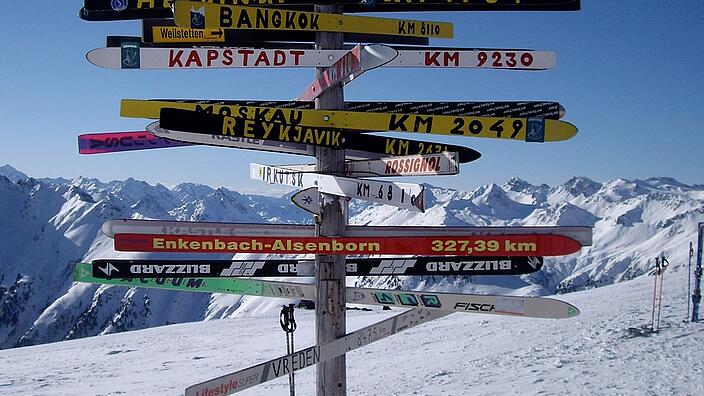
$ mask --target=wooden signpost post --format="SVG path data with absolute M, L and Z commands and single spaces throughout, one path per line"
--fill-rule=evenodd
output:
M 450 175 L 459 173 L 459 164 L 477 160 L 481 154 L 467 147 L 370 134 L 391 131 L 541 142 L 568 140 L 577 133 L 577 127 L 561 120 L 566 110 L 556 102 L 345 102 L 342 86 L 366 71 L 379 67 L 420 68 L 474 68 L 539 71 L 555 67 L 555 52 L 513 49 L 390 46 L 375 44 L 349 46 L 343 42 L 427 44 L 429 38 L 451 38 L 454 31 L 451 23 L 342 14 L 353 12 L 444 11 L 564 11 L 580 9 L 580 0 L 376 0 L 234 0 L 222 1 L 148 0 L 84 0 L 80 18 L 98 21 L 155 18 L 174 18 L 143 22 L 143 37 L 108 37 L 107 47 L 88 52 L 87 59 L 97 66 L 116 69 L 317 68 L 313 82 L 293 101 L 122 100 L 120 112 L 122 116 L 159 120 L 148 125 L 145 131 L 79 135 L 79 153 L 92 154 L 196 144 L 315 156 L 316 165 L 250 165 L 251 178 L 300 188 L 291 201 L 314 215 L 315 225 L 212 223 L 142 220 L 111 220 L 102 225 L 102 232 L 113 239 L 116 251 L 179 253 L 274 253 L 288 255 L 315 255 L 315 260 L 270 259 L 252 260 L 125 260 L 101 259 L 75 265 L 76 281 L 174 290 L 239 294 L 315 301 L 317 345 L 186 388 L 186 395 L 226 395 L 315 365 L 317 395 L 346 395 L 345 353 L 406 329 L 455 312 L 535 318 L 563 319 L 578 315 L 580 310 L 562 301 L 545 298 L 423 292 L 345 287 L 345 276 L 430 275 L 514 275 L 535 272 L 543 266 L 543 256 L 569 255 L 592 243 L 591 227 L 376 227 L 347 225 L 347 199 L 356 198 L 422 212 L 424 208 L 423 185 L 367 179 L 361 177 Z M 411 308 L 403 313 L 348 334 L 346 330 L 345 303 Z M 314 284 L 247 279 L 264 276 L 315 276 Z

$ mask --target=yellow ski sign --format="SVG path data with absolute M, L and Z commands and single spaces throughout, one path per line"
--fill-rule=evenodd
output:
M 232 29 L 255 30 L 308 31 L 338 32 L 418 37 L 453 38 L 453 24 L 444 22 L 439 22 L 357 16 L 282 9 L 228 5 L 188 1 L 176 1 L 174 7 L 174 17 L 176 24 L 184 28 L 199 29 Z
M 484 117 L 395 113 L 359 112 L 335 110 L 289 109 L 270 107 L 244 106 L 190 101 L 148 100 L 125 99 L 121 100 L 121 117 L 158 119 L 161 108 L 174 108 L 195 111 L 201 111 L 255 120 L 266 121 L 284 124 L 324 128 L 336 128 L 348 130 L 410 132 L 515 140 L 531 142 L 560 141 L 569 139 L 577 134 L 577 128 L 573 125 L 563 121 L 539 118 Z
M 225 42 L 225 37 L 223 29 L 192 29 L 180 27 L 168 26 L 152 26 L 152 43 L 189 43 L 212 42 Z

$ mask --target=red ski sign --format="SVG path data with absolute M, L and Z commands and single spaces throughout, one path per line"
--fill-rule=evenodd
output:
M 316 237 L 232 236 L 175 235 L 140 234 L 116 234 L 114 239 L 115 249 L 119 251 L 194 253 L 257 253 L 342 255 L 353 254 L 365 255 L 398 254 L 435 256 L 480 254 L 484 256 L 558 256 L 574 253 L 580 250 L 581 246 L 577 241 L 563 236 L 553 235 L 503 235 L 481 236 L 385 237 Z

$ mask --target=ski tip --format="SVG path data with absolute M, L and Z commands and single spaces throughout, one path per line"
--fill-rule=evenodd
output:
M 549 136 L 546 136 L 546 141 L 561 141 L 568 140 L 572 138 L 577 134 L 578 130 L 576 126 L 570 123 L 565 121 L 553 120 L 546 120 L 546 130 L 551 131 Z
M 577 316 L 581 313 L 579 309 L 576 307 L 568 303 L 564 303 L 567 304 L 567 318 L 569 318 Z
M 92 264 L 79 262 L 75 264 L 74 273 L 74 282 L 85 282 L 86 278 L 91 276 L 92 268 Z

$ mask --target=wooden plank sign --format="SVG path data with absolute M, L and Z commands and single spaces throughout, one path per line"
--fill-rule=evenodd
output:
M 250 253 L 300 254 L 357 255 L 417 255 L 434 256 L 457 255 L 508 256 L 559 256 L 575 253 L 581 249 L 581 245 L 576 241 L 563 236 L 538 234 L 525 235 L 461 236 L 395 237 L 295 237 L 255 236 L 215 236 L 136 234 L 115 234 L 114 246 L 117 251 L 146 252 L 201 253 L 221 253 L 225 254 Z
M 263 259 L 255 260 L 152 260 L 130 259 L 100 259 L 92 261 L 93 276 L 97 278 L 157 278 L 168 277 L 172 278 L 205 277 L 285 277 L 290 276 L 305 277 L 314 276 L 314 260 Z M 456 257 L 418 257 L 352 258 L 346 259 L 346 276 L 385 276 L 389 275 L 420 276 L 445 275 L 513 275 L 533 273 L 539 270 L 543 264 L 543 257 L 499 257 L 460 256 Z
M 135 131 L 131 132 L 117 132 L 101 133 L 83 134 L 78 136 L 79 154 L 98 154 L 103 153 L 127 151 L 186 146 L 191 144 L 167 139 L 162 137 L 158 137 L 147 131 Z
M 443 152 L 444 153 L 391 157 L 387 157 L 371 160 L 362 160 L 346 161 L 344 173 L 336 176 L 365 177 L 394 176 L 421 176 L 444 175 L 454 175 L 459 173 L 459 164 L 457 160 L 457 153 Z M 293 171 L 304 172 L 315 172 L 315 164 L 309 165 L 280 165 L 279 167 Z
M 240 236 L 245 235 L 268 236 L 276 235 L 281 236 L 315 236 L 315 227 L 311 225 L 233 223 L 172 221 L 125 219 L 116 219 L 104 222 L 101 229 L 106 236 L 111 237 L 119 233 L 143 234 L 181 235 Z M 592 246 L 592 228 L 581 226 L 516 226 L 512 227 L 498 226 L 481 227 L 465 226 L 450 227 L 446 226 L 362 226 L 348 225 L 345 229 L 345 236 L 396 237 L 423 236 L 482 236 L 540 234 L 560 235 L 576 241 L 582 246 Z
M 424 186 L 411 183 L 396 183 L 383 181 L 363 179 L 357 179 L 314 173 L 308 173 L 293 171 L 284 168 L 250 163 L 250 178 L 267 182 L 301 188 L 315 187 L 322 193 L 351 198 L 359 199 L 416 211 L 424 212 Z
M 183 132 L 267 140 L 290 143 L 302 143 L 310 145 L 342 149 L 349 149 L 383 154 L 390 156 L 436 153 L 450 151 L 459 153 L 459 161 L 462 163 L 474 161 L 480 157 L 480 153 L 470 148 L 409 139 L 395 138 L 359 133 L 331 128 L 319 128 L 292 126 L 275 122 L 262 122 L 233 117 L 228 117 L 187 110 L 174 109 L 166 107 L 161 110 L 160 125 L 166 129 L 178 128 Z
M 183 48 L 179 47 L 165 48 L 140 46 L 138 55 L 141 60 L 139 69 L 167 69 L 254 68 L 285 68 L 330 67 L 341 59 L 349 50 L 322 50 L 299 48 L 261 48 L 237 47 Z M 405 49 L 409 47 L 385 47 L 396 50 L 398 54 L 383 67 L 402 68 L 472 68 L 518 70 L 542 70 L 554 68 L 556 64 L 556 53 L 549 51 L 517 50 L 513 49 L 490 49 L 432 48 Z M 168 28 L 196 32 L 182 33 L 175 33 L 163 27 L 153 27 L 160 33 L 154 32 L 155 42 L 168 43 L 181 42 L 192 37 L 203 37 L 203 43 L 217 42 L 217 33 L 207 34 L 205 30 L 178 28 Z M 86 56 L 91 63 L 97 66 L 115 69 L 123 68 L 121 45 L 117 47 L 97 48 L 88 52 Z
M 384 131 L 418 133 L 487 138 L 531 142 L 547 142 L 568 140 L 576 135 L 578 129 L 573 125 L 563 121 L 538 118 L 483 117 L 401 113 L 356 112 L 337 110 L 285 109 L 266 107 L 227 105 L 212 105 L 212 110 L 218 113 L 231 114 L 252 120 L 268 121 L 287 125 L 369 131 Z M 164 108 L 195 110 L 197 105 L 193 103 L 123 99 L 121 103 L 121 115 L 126 117 L 147 118 L 158 118 L 160 110 Z M 233 134 L 238 122 L 234 117 L 224 116 L 219 131 L 209 133 Z
M 359 33 L 417 37 L 453 38 L 453 24 L 443 22 L 408 20 L 344 15 L 282 9 L 227 5 L 189 1 L 177 1 L 174 5 L 174 19 L 177 25 L 193 29 L 216 29 L 220 28 L 231 29 L 330 32 Z
M 346 84 L 367 71 L 383 66 L 398 56 L 398 51 L 390 47 L 378 44 L 376 45 L 358 45 L 342 56 L 330 66 L 318 74 L 314 82 L 310 85 L 297 97 L 296 101 L 312 101 L 326 90 L 331 87 L 338 84 Z

